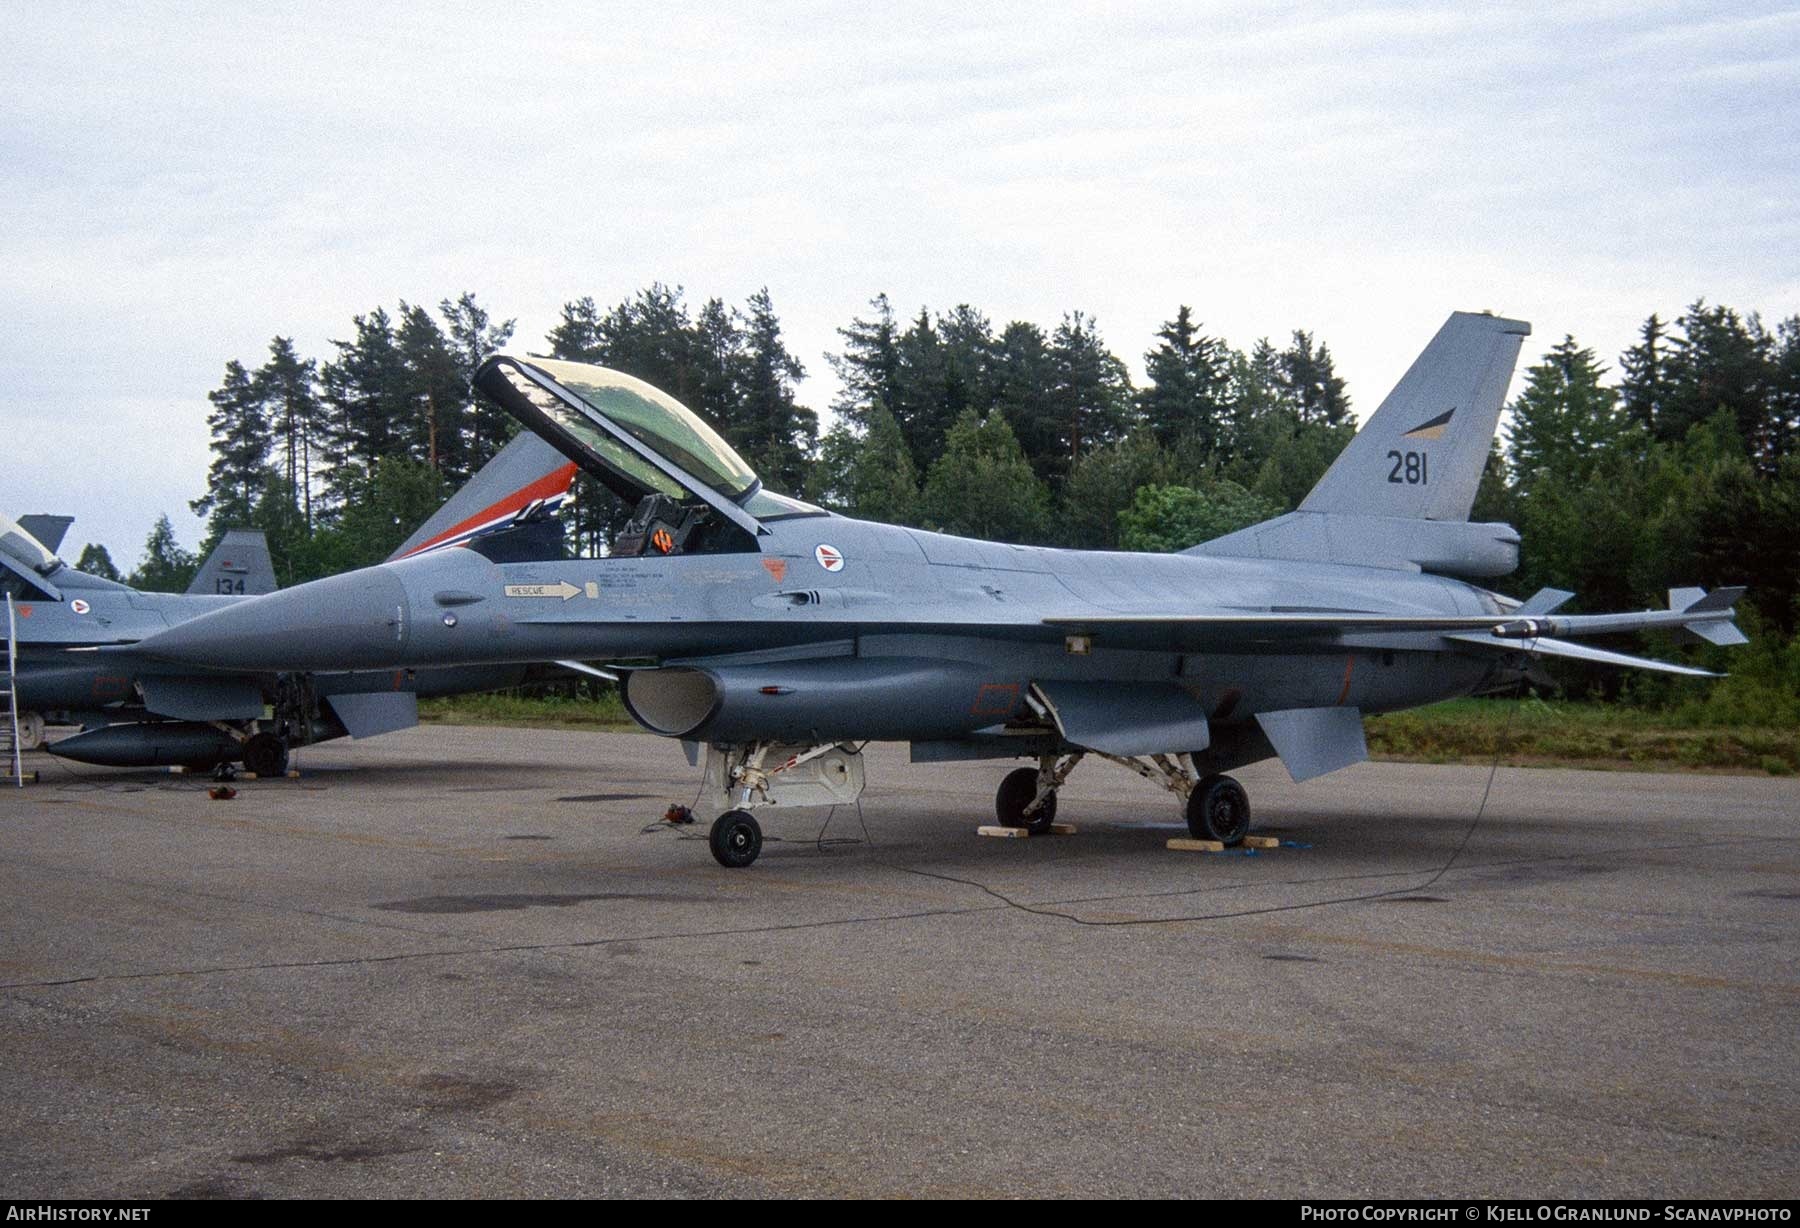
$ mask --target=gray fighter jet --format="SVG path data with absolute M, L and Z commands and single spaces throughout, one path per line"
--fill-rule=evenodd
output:
M 73 660 L 60 650 L 72 644 L 130 641 L 217 608 L 231 600 L 274 592 L 278 588 L 262 532 L 230 530 L 200 567 L 185 594 L 150 593 L 69 567 L 54 553 L 73 517 L 29 514 L 14 522 L 0 516 L 0 591 L 12 600 L 11 619 L 17 633 L 16 693 L 20 704 L 20 743 L 29 750 L 41 744 L 46 718 L 63 723 L 106 723 L 101 714 L 135 702 L 134 680 L 93 662 Z
M 662 391 L 615 371 L 569 362 L 498 355 L 478 370 L 475 383 L 559 451 L 637 507 L 606 558 L 501 563 L 468 549 L 405 559 L 240 603 L 144 640 L 137 653 L 192 669 L 307 670 L 581 658 L 621 661 L 625 706 L 646 730 L 683 741 L 724 807 L 712 829 L 712 852 L 726 866 L 748 866 L 762 845 L 755 807 L 851 801 L 863 787 L 862 741 L 908 740 L 914 761 L 1034 758 L 1001 780 L 995 804 L 1001 823 L 1043 829 L 1056 813 L 1057 790 L 1088 757 L 1123 765 L 1176 793 L 1194 835 L 1237 844 L 1250 829 L 1250 800 L 1226 771 L 1274 755 L 1301 781 L 1365 759 L 1362 717 L 1509 685 L 1545 655 L 1689 674 L 1704 672 L 1579 643 L 1580 637 L 1664 627 L 1719 643 L 1742 643 L 1730 609 L 1741 590 L 1676 590 L 1666 610 L 1594 615 L 1557 614 L 1570 594 L 1548 590 L 1519 603 L 1479 584 L 1515 569 L 1520 539 L 1510 526 L 1467 521 L 1527 324 L 1484 314 L 1454 313 L 1297 511 L 1174 555 L 1090 552 L 998 544 L 845 518 L 770 491 L 714 431 Z
M 38 516 L 0 522 L 0 586 L 10 599 L 17 654 L 11 686 L 19 707 L 19 742 L 27 750 L 41 744 L 46 722 L 81 725 L 83 731 L 49 745 L 52 755 L 109 766 L 182 765 L 201 769 L 237 762 L 263 776 L 285 772 L 290 748 L 339 736 L 367 737 L 417 723 L 416 697 L 493 689 L 520 684 L 531 667 L 508 663 L 419 670 L 277 672 L 201 673 L 152 661 L 70 652 L 70 648 L 128 644 L 202 615 L 278 589 L 265 540 L 260 531 L 228 531 L 183 595 L 145 592 L 67 567 L 26 525 L 59 539 L 70 518 Z M 521 433 L 394 553 L 395 560 L 467 544 L 500 558 L 555 553 L 561 529 L 551 516 L 568 491 L 577 467 L 536 437 Z

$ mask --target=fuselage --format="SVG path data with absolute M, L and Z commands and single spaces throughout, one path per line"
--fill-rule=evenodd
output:
M 1339 637 L 1329 644 L 1234 644 L 1214 648 L 1156 627 L 1114 627 L 1079 637 L 1045 619 L 1208 611 L 1304 611 L 1485 616 L 1502 608 L 1493 594 L 1457 580 L 1395 569 L 1200 556 L 1077 551 L 991 543 L 834 516 L 791 516 L 766 522 L 756 551 L 498 564 L 462 548 L 349 573 L 246 602 L 158 637 L 144 650 L 191 667 L 270 670 L 373 669 L 566 659 L 630 661 L 711 669 L 844 657 L 895 663 L 898 677 L 918 662 L 937 662 L 954 681 L 949 694 L 908 701 L 909 690 L 880 696 L 879 669 L 869 676 L 867 709 L 803 731 L 831 737 L 943 738 L 1002 723 L 1022 710 L 1029 684 L 1061 679 L 1180 684 L 1220 723 L 1242 722 L 1262 711 L 1342 705 L 1378 712 L 1467 693 L 1492 674 L 1491 658 L 1451 651 L 1439 637 L 1417 633 Z

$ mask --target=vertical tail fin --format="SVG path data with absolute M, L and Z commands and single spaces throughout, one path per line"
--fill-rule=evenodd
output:
M 263 595 L 275 592 L 278 586 L 272 565 L 265 534 L 259 530 L 228 530 L 202 565 L 187 590 L 188 595 Z
M 1445 521 L 1467 521 L 1488 455 L 1523 338 L 1531 333 L 1529 323 L 1483 314 L 1455 312 L 1301 504 L 1300 511 Z
M 67 530 L 73 522 L 74 517 L 66 515 L 44 514 L 26 514 L 18 517 L 17 524 L 53 554 L 58 553 Z
M 575 478 L 577 467 L 542 439 L 523 431 L 495 456 L 389 557 L 388 561 L 456 545 L 547 516 L 559 507 Z

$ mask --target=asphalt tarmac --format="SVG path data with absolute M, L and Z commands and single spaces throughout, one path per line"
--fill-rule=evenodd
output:
M 1164 839 L 1182 833 L 1173 797 L 1107 763 L 1084 764 L 1060 798 L 1075 836 L 978 839 L 1005 764 L 908 766 L 903 746 L 872 746 L 863 811 L 763 813 L 770 840 L 754 867 L 727 872 L 710 858 L 703 831 L 656 824 L 667 803 L 693 801 L 698 777 L 674 744 L 644 736 L 477 729 L 425 729 L 304 751 L 299 780 L 242 782 L 235 800 L 209 801 L 204 779 L 38 762 L 42 783 L 0 793 L 0 1194 L 8 1198 L 205 1196 L 1036 1195 L 1793 1197 L 1800 1192 L 1800 780 L 1502 768 L 1474 830 L 1487 768 L 1367 764 L 1297 787 L 1272 763 L 1243 771 L 1261 832 L 1297 845 L 1252 856 L 1170 852 Z

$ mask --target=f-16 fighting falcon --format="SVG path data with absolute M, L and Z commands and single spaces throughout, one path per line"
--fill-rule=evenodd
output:
M 41 743 L 46 720 L 82 725 L 82 731 L 47 746 L 52 755 L 111 767 L 176 765 L 207 769 L 238 762 L 261 776 L 285 772 L 291 748 L 348 734 L 360 738 L 411 726 L 417 722 L 416 697 L 509 687 L 526 680 L 527 666 L 507 663 L 418 670 L 346 671 L 343 664 L 310 673 L 196 671 L 133 658 L 67 651 L 72 648 L 125 644 L 278 587 L 263 533 L 233 529 L 206 560 L 186 594 L 147 593 L 67 567 L 30 529 L 60 538 L 69 518 L 40 516 L 0 522 L 0 584 L 10 599 L 14 646 L 10 688 L 19 710 L 19 742 L 28 749 Z M 521 433 L 394 553 L 394 561 L 464 544 L 500 559 L 554 553 L 561 526 L 550 516 L 566 495 L 577 468 L 537 437 Z
M 604 557 L 505 562 L 462 548 L 394 561 L 237 604 L 146 639 L 133 654 L 199 672 L 382 669 L 570 658 L 621 662 L 623 702 L 648 731 L 683 741 L 725 810 L 711 826 L 711 851 L 724 866 L 749 866 L 761 849 L 757 807 L 849 801 L 861 794 L 864 740 L 908 740 L 914 761 L 1032 758 L 1000 781 L 995 804 L 1001 823 L 1043 830 L 1056 814 L 1057 790 L 1085 759 L 1106 759 L 1161 783 L 1178 797 L 1194 835 L 1234 845 L 1250 830 L 1250 800 L 1228 770 L 1275 755 L 1299 782 L 1365 759 L 1362 717 L 1511 685 L 1544 655 L 1695 675 L 1703 671 L 1586 645 L 1580 637 L 1663 627 L 1720 644 L 1744 643 L 1730 609 L 1742 590 L 1674 590 L 1666 610 L 1590 615 L 1557 614 L 1571 594 L 1547 589 L 1520 603 L 1478 584 L 1516 568 L 1520 538 L 1510 526 L 1467 520 L 1527 324 L 1486 314 L 1454 313 L 1296 511 L 1172 555 L 1090 552 L 991 543 L 841 517 L 769 490 L 720 436 L 666 393 L 620 372 L 572 362 L 496 355 L 476 372 L 477 387 L 637 510 Z

